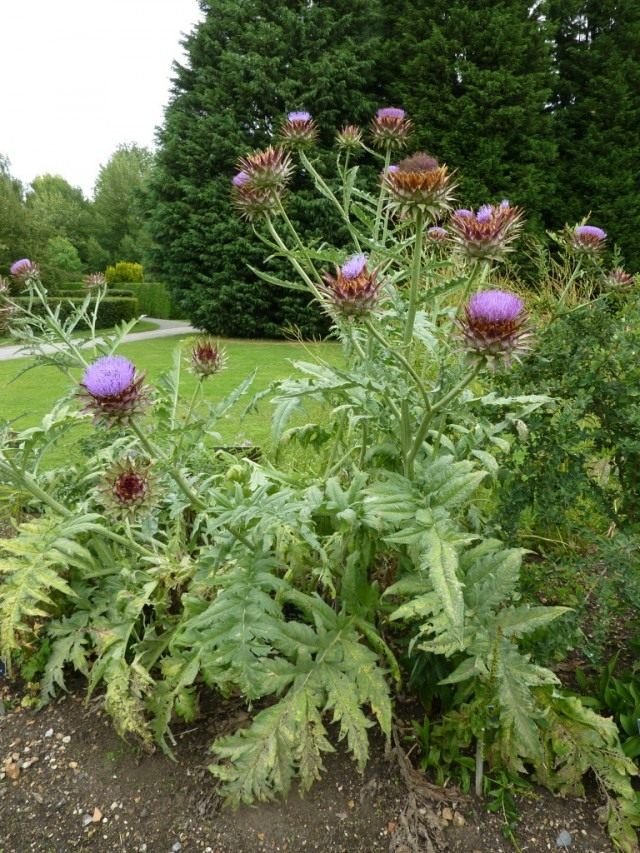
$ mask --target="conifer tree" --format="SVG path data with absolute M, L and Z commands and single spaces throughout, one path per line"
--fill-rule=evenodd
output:
M 554 117 L 558 142 L 558 193 L 556 201 L 556 226 L 565 221 L 576 222 L 591 211 L 591 221 L 607 230 L 611 242 L 619 243 L 629 267 L 636 270 L 640 267 L 640 112 L 640 5 L 636 0 L 552 0 L 551 13 L 556 25 L 558 80 Z
M 401 0 L 390 7 L 392 37 L 387 70 L 390 88 L 398 105 L 407 109 L 417 128 L 416 144 L 459 170 L 460 194 L 466 204 L 478 204 L 506 197 L 527 208 L 528 219 L 545 211 L 551 186 L 551 167 L 555 153 L 549 110 L 552 82 L 550 46 L 540 5 L 522 0 L 478 0 L 472 4 L 463 0 Z
M 266 253 L 248 225 L 241 220 L 231 206 L 230 186 L 239 156 L 267 145 L 288 111 L 304 109 L 312 113 L 320 128 L 319 146 L 329 148 L 336 130 L 345 121 L 366 121 L 377 105 L 374 89 L 377 0 L 330 0 L 321 4 L 300 0 L 200 0 L 205 18 L 186 39 L 187 62 L 177 67 L 172 96 L 159 137 L 159 150 L 148 202 L 158 268 L 193 323 L 211 333 L 246 336 L 277 335 L 284 324 L 296 324 L 309 334 L 318 330 L 316 312 L 308 314 L 306 298 L 292 291 L 276 291 L 253 276 L 246 264 L 261 265 Z M 301 189 L 292 200 L 293 214 L 303 228 L 322 228 L 323 205 L 313 208 L 310 194 Z

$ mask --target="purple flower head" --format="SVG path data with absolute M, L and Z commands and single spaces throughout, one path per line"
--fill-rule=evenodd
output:
M 367 257 L 363 254 L 356 254 L 351 257 L 342 265 L 341 270 L 342 276 L 346 279 L 355 279 L 363 273 L 367 264 Z
M 81 384 L 86 388 L 90 395 L 98 399 L 118 396 L 128 389 L 133 383 L 135 378 L 135 366 L 125 356 L 101 356 L 87 368 L 83 376 Z
M 486 222 L 490 221 L 493 214 L 493 208 L 490 204 L 485 204 L 480 207 L 477 212 L 476 217 L 477 222 Z
M 391 164 L 387 169 L 387 173 L 397 173 L 400 169 L 399 165 L 395 164 Z
M 312 117 L 310 113 L 306 111 L 293 111 L 288 113 L 287 118 L 289 122 L 307 122 L 311 121 Z
M 251 179 L 249 175 L 245 171 L 241 170 L 234 175 L 232 182 L 233 186 L 238 187 L 242 187 L 249 183 Z
M 579 238 L 592 238 L 599 241 L 605 240 L 607 236 L 606 232 L 602 229 L 596 226 L 588 225 L 582 225 L 575 228 L 575 235 Z
M 391 119 L 401 121 L 404 119 L 406 114 L 404 109 L 393 107 L 386 107 L 378 110 L 376 114 L 376 119 Z
M 457 217 L 464 218 L 469 218 L 474 217 L 473 211 L 469 209 L 456 209 L 453 215 Z
M 527 317 L 522 299 L 514 293 L 498 290 L 489 290 L 479 292 L 472 296 L 465 308 L 465 317 L 459 323 L 467 350 L 472 356 L 486 358 L 491 365 L 497 357 L 508 364 L 512 357 L 517 358 L 529 349 L 531 335 L 526 326 Z
M 10 270 L 10 274 L 13 276 L 18 276 L 23 275 L 27 272 L 31 271 L 32 267 L 33 267 L 32 263 L 29 259 L 25 258 L 16 261 L 11 265 Z
M 475 320 L 479 320 L 490 323 L 514 322 L 524 309 L 524 301 L 515 294 L 499 290 L 488 290 L 477 293 L 470 299 L 468 309 L 469 316 Z
M 500 204 L 499 207 L 502 209 L 506 209 L 510 207 L 510 203 L 508 199 L 503 199 Z

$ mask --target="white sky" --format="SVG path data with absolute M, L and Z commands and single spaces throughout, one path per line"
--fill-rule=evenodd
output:
M 163 110 L 168 102 L 173 61 L 185 58 L 179 42 L 201 17 L 197 0 L 0 0 L 0 152 L 11 161 L 11 174 L 26 184 L 42 173 L 59 174 L 90 197 L 100 166 L 107 162 L 120 143 L 134 143 L 153 148 L 155 127 L 163 122 Z

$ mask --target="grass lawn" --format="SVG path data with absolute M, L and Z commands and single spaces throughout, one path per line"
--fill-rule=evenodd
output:
M 340 363 L 342 357 L 339 345 L 333 343 L 303 344 L 289 342 L 230 340 L 221 342 L 227 353 L 227 368 L 204 383 L 205 392 L 211 401 L 224 397 L 256 368 L 257 372 L 251 391 L 219 426 L 224 442 L 235 443 L 247 439 L 265 448 L 269 442 L 271 409 L 267 401 L 263 401 L 259 411 L 250 414 L 241 422 L 240 415 L 255 392 L 265 389 L 272 381 L 293 374 L 292 360 L 312 361 L 322 359 L 332 363 Z M 36 425 L 49 410 L 54 402 L 68 392 L 69 380 L 54 368 L 44 367 L 36 368 L 15 379 L 20 370 L 28 363 L 27 359 L 0 361 L 0 421 L 16 419 L 15 428 L 20 429 Z M 153 383 L 160 374 L 171 366 L 173 350 L 180 345 L 187 354 L 189 350 L 189 338 L 167 337 L 122 345 L 118 352 L 130 358 Z M 67 435 L 64 443 L 51 451 L 50 464 L 59 464 L 81 434 L 87 434 L 92 427 L 88 422 Z M 183 399 L 188 400 L 197 379 L 186 369 L 183 374 Z

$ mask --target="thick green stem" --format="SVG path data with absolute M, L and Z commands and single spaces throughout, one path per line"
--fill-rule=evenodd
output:
M 379 232 L 382 215 L 385 193 L 384 184 L 381 183 L 376 209 L 376 216 L 373 234 L 375 242 L 379 242 L 380 237 Z M 385 154 L 383 172 L 383 177 L 387 172 L 390 164 L 391 154 L 391 146 L 387 143 Z
M 394 348 L 385 338 L 379 330 L 375 327 L 371 321 L 367 318 L 365 324 L 371 335 L 377 339 L 388 353 L 400 363 L 407 371 L 414 381 L 422 397 L 424 403 L 427 410 L 430 410 L 431 406 L 429 398 L 423 383 L 415 369 L 404 355 Z
M 473 367 L 455 386 L 427 410 L 424 415 L 417 431 L 410 451 L 406 459 L 406 463 L 405 467 L 410 474 L 413 470 L 413 464 L 423 442 L 427 434 L 433 417 L 437 412 L 441 410 L 465 388 L 475 377 L 483 364 L 479 359 Z
M 171 465 L 170 461 L 164 453 L 157 446 L 156 447 L 144 433 L 136 421 L 132 420 L 131 426 L 138 439 L 151 458 L 158 458 L 166 465 L 171 476 L 192 505 L 196 509 L 201 511 L 206 508 L 205 502 L 196 494 L 180 471 Z
M 419 284 L 421 275 L 422 261 L 424 214 L 422 210 L 418 207 L 415 220 L 415 236 L 414 253 L 411 274 L 409 299 L 406 324 L 405 328 L 403 341 L 405 348 L 409 347 L 412 339 L 417 307 Z
M 481 735 L 477 740 L 476 744 L 475 767 L 475 793 L 478 798 L 482 798 L 483 788 L 484 751 L 484 739 Z

